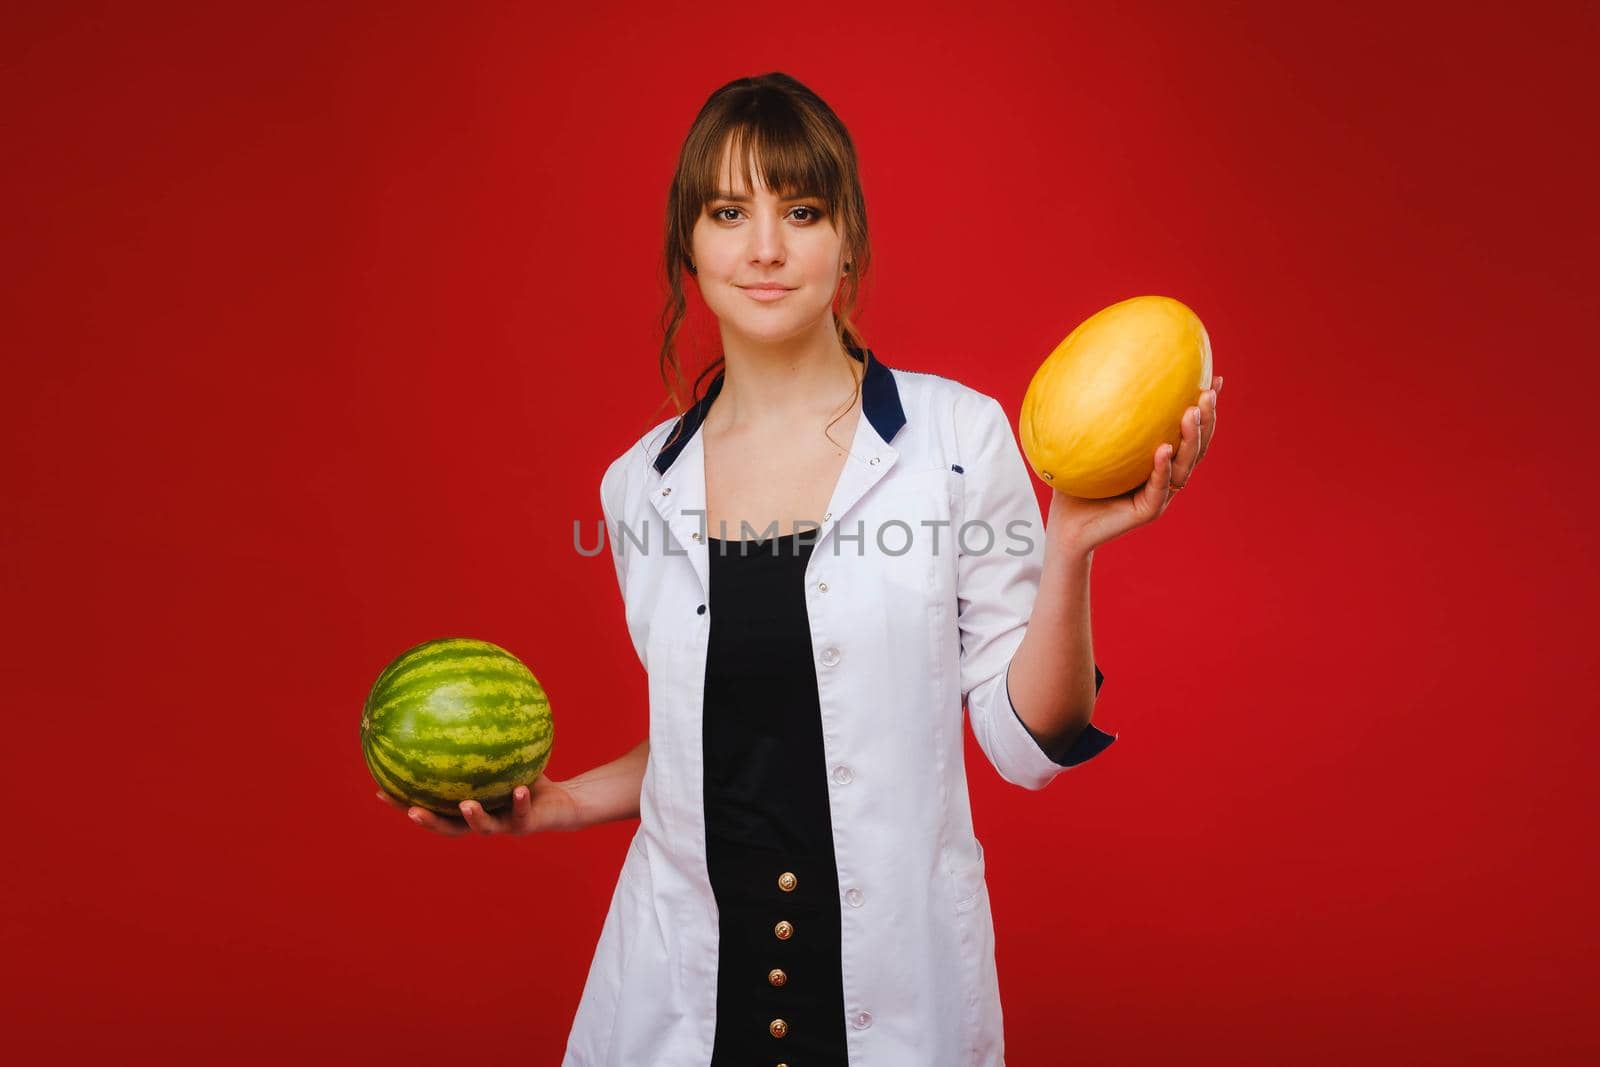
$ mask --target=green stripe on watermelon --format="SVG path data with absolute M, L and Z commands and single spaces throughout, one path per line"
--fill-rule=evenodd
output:
M 485 650 L 477 647 L 462 646 L 453 651 L 444 649 L 403 658 L 395 663 L 380 676 L 378 683 L 388 689 L 409 685 L 418 678 L 425 678 L 438 672 L 469 671 L 486 676 L 501 672 L 509 677 L 529 678 L 530 673 L 522 663 L 508 653 Z
M 523 683 L 513 686 L 479 684 L 469 679 L 453 679 L 432 690 L 414 690 L 404 697 L 392 698 L 385 694 L 383 699 L 369 703 L 366 712 L 368 720 L 375 723 L 385 722 L 398 715 L 414 714 L 418 721 L 442 725 L 463 719 L 462 708 L 470 707 L 475 714 L 486 712 L 497 713 L 502 717 L 514 715 L 543 719 L 548 709 L 548 701 L 538 685 Z
M 514 788 L 531 780 L 534 775 L 523 777 L 514 774 L 490 778 L 484 781 L 452 780 L 443 781 L 410 773 L 386 760 L 382 753 L 374 753 L 368 764 L 379 784 L 408 802 L 445 814 L 459 815 L 459 804 L 462 800 L 475 799 L 491 810 L 507 803 Z
M 458 667 L 441 665 L 425 671 L 413 672 L 402 672 L 382 690 L 381 703 L 403 702 L 421 699 L 445 686 L 455 684 L 468 684 L 491 691 L 497 689 L 512 691 L 531 689 L 538 690 L 537 682 L 528 674 L 492 669 L 475 669 L 469 664 L 462 664 Z M 499 665 L 489 660 L 485 667 L 493 668 Z
M 420 780 L 424 778 L 489 781 L 515 773 L 520 768 L 531 767 L 545 760 L 551 747 L 547 740 L 491 753 L 471 753 L 458 755 L 449 753 L 416 753 L 381 736 L 374 739 L 372 751 L 397 773 Z

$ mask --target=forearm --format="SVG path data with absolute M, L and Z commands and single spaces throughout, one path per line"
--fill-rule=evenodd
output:
M 573 829 L 580 829 L 606 822 L 639 817 L 642 783 L 649 755 L 649 741 L 648 737 L 622 756 L 562 782 L 574 799 L 577 809 L 577 824 Z
M 1045 556 L 1040 586 L 1024 638 L 1013 657 L 1008 676 L 1009 693 L 1018 715 L 1048 753 L 1066 750 L 1090 722 L 1096 693 L 1090 607 L 1090 579 L 1094 551 L 1056 536 L 1053 524 L 1047 526 Z

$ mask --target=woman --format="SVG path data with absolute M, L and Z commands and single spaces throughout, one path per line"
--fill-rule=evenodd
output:
M 850 318 L 869 264 L 866 218 L 851 138 L 830 108 L 795 79 L 779 73 L 734 81 L 709 97 L 684 142 L 669 198 L 665 246 L 669 300 L 660 370 L 682 381 L 674 348 L 690 279 L 719 323 L 723 355 L 710 386 L 685 412 L 655 425 L 607 468 L 600 491 L 631 639 L 649 677 L 650 737 L 622 758 L 560 783 L 542 776 L 500 818 L 464 802 L 462 823 L 410 809 L 418 824 L 441 833 L 527 833 L 639 816 L 570 1032 L 564 1064 L 1001 1065 L 1003 1032 L 982 846 L 973 835 L 963 762 L 963 703 L 982 751 L 1005 779 L 1035 791 L 1114 740 L 1088 722 L 1102 677 L 1092 655 L 1088 578 L 1093 549 L 1159 516 L 1210 443 L 1219 377 L 1186 419 L 1177 457 L 1163 444 L 1146 485 L 1118 499 L 1080 501 L 1053 490 L 1047 528 L 1005 412 L 995 400 L 945 377 L 890 368 L 865 346 Z

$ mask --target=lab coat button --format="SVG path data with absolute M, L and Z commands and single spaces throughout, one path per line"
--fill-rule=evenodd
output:
M 825 581 L 819 582 L 818 587 L 819 591 L 823 592 L 827 591 L 829 587 Z
M 832 647 L 825 648 L 821 655 L 821 662 L 826 666 L 830 667 L 835 665 L 839 662 L 840 654 L 836 648 Z
M 788 1024 L 781 1018 L 773 1019 L 769 1026 L 769 1031 L 774 1038 L 783 1038 L 788 1033 Z
M 859 1029 L 864 1029 L 869 1027 L 872 1022 L 872 1016 L 870 1012 L 864 1010 L 857 1013 L 854 1019 L 854 1025 Z
M 826 522 L 831 518 L 831 512 L 827 512 L 823 517 L 823 521 Z
M 793 935 L 794 929 L 793 924 L 786 920 L 777 923 L 774 928 L 774 932 L 776 937 L 781 940 L 789 940 Z
M 862 906 L 864 900 L 864 896 L 858 888 L 850 888 L 846 894 L 846 899 L 851 906 L 858 908 Z
M 668 496 L 672 491 L 672 487 L 667 487 L 662 490 L 662 496 Z
M 834 769 L 833 776 L 834 781 L 839 784 L 849 784 L 853 779 L 853 774 L 848 766 L 842 765 Z
M 768 978 L 769 984 L 775 987 L 781 987 L 785 985 L 787 981 L 787 975 L 781 968 L 773 968 L 769 973 Z
M 869 465 L 877 465 L 880 461 L 881 457 L 875 456 L 869 461 Z
M 785 871 L 778 878 L 778 887 L 785 892 L 791 892 L 797 887 L 797 878 L 794 873 Z
M 691 539 L 698 541 L 701 539 L 701 534 L 697 531 L 691 533 Z
M 706 605 L 702 603 L 697 608 L 697 613 L 702 615 L 706 613 L 707 609 Z

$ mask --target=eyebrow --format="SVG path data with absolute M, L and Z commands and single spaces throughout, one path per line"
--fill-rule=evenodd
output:
M 712 199 L 726 200 L 738 203 L 747 203 L 753 201 L 753 197 L 746 195 L 736 195 L 728 191 L 716 190 Z M 821 194 L 813 193 L 803 193 L 793 196 L 781 198 L 786 202 L 807 199 L 819 199 Z

